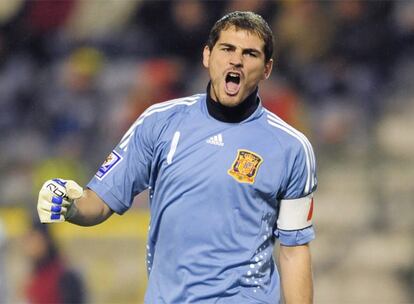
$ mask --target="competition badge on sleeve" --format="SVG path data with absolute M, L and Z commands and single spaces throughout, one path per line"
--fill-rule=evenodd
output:
M 235 178 L 239 182 L 244 183 L 248 183 L 253 184 L 260 165 L 264 160 L 257 154 L 247 150 L 239 150 L 236 158 L 232 165 L 232 167 L 228 170 L 228 174 Z
M 122 159 L 121 155 L 119 155 L 116 151 L 112 151 L 101 166 L 95 175 L 99 180 L 102 180 Z

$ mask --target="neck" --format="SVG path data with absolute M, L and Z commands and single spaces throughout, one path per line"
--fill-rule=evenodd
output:
M 259 104 L 259 100 L 257 96 L 258 88 L 254 91 L 244 100 L 238 105 L 233 107 L 228 107 L 223 105 L 218 101 L 213 100 L 210 94 L 210 88 L 211 84 L 209 82 L 207 89 L 207 98 L 206 102 L 208 111 L 211 116 L 220 121 L 230 123 L 237 123 L 242 121 L 249 117 L 257 108 Z

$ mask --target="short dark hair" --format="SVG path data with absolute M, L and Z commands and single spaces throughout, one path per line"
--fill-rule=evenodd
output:
M 213 26 L 209 34 L 207 45 L 211 51 L 214 46 L 219 38 L 221 31 L 225 30 L 233 26 L 237 29 L 247 30 L 256 34 L 264 41 L 264 47 L 265 61 L 268 62 L 272 58 L 273 52 L 273 48 L 274 40 L 272 31 L 269 26 L 267 22 L 263 18 L 263 17 L 255 13 L 248 11 L 236 11 L 227 14 L 217 21 Z

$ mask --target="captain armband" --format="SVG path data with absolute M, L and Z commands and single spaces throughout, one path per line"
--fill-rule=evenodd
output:
M 281 199 L 280 204 L 279 216 L 277 222 L 277 228 L 283 230 L 298 230 L 306 228 L 312 225 L 313 205 L 313 194 L 308 194 L 310 195 L 297 199 Z

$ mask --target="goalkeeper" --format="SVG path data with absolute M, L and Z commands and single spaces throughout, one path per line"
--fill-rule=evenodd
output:
M 273 35 L 267 23 L 259 15 L 249 12 L 232 12 L 218 20 L 212 28 L 203 51 L 202 63 L 208 71 L 210 79 L 205 93 L 153 105 L 138 118 L 107 158 L 84 190 L 74 182 L 57 179 L 47 181 L 39 193 L 38 212 L 42 222 L 68 222 L 86 226 L 99 224 L 115 213 L 122 214 L 130 208 L 134 197 L 145 189 L 149 189 L 149 206 L 151 216 L 147 247 L 148 288 L 145 297 L 145 303 L 278 303 L 283 290 L 286 303 L 312 303 L 313 291 L 309 242 L 315 237 L 312 223 L 313 201 L 312 197 L 316 187 L 315 159 L 311 145 L 305 136 L 264 108 L 258 94 L 259 83 L 269 77 L 272 71 Z M 272 256 L 277 238 L 279 242 L 280 275 Z

